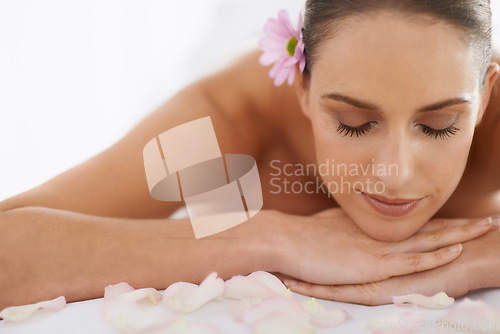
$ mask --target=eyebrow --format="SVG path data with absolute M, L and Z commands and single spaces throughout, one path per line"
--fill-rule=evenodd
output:
M 321 98 L 334 100 L 348 104 L 361 109 L 365 109 L 375 111 L 382 113 L 382 108 L 381 108 L 375 104 L 364 101 L 359 100 L 348 96 L 336 93 L 329 93 L 321 96 Z M 417 113 L 439 110 L 448 107 L 465 103 L 470 104 L 471 102 L 470 100 L 462 97 L 457 97 L 428 105 L 421 107 L 416 110 Z

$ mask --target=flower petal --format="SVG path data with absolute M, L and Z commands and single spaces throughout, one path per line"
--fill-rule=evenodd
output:
M 102 318 L 116 329 L 125 333 L 140 333 L 145 331 L 149 331 L 166 326 L 171 319 L 156 315 L 149 314 L 136 303 L 130 302 L 118 302 L 112 299 L 107 301 L 106 298 L 101 307 L 101 314 Z
M 277 87 L 282 85 L 287 79 L 290 75 L 292 71 L 296 71 L 294 67 L 288 67 L 282 66 L 280 70 L 276 76 L 275 79 L 274 83 Z
M 222 300 L 225 290 L 225 283 L 221 278 L 217 278 L 217 273 L 214 272 L 209 274 L 199 286 L 195 284 L 183 282 L 178 282 L 171 285 L 165 290 L 163 302 L 166 307 L 174 311 L 182 313 L 192 312 L 214 299 Z
M 286 10 L 281 10 L 278 14 L 278 18 L 284 28 L 285 28 L 289 38 L 295 35 L 295 31 L 292 26 L 288 13 Z
M 135 289 L 127 283 L 123 282 L 114 285 L 110 285 L 105 288 L 105 294 L 104 296 L 105 300 L 121 301 L 126 302 L 135 302 L 146 298 L 156 305 L 158 301 L 162 299 L 162 294 L 153 288 L 149 288 Z
M 105 289 L 104 299 L 109 300 L 116 298 L 117 296 L 136 290 L 126 282 L 122 282 L 112 285 L 108 285 Z
M 264 27 L 264 31 L 267 35 L 271 37 L 279 40 L 284 39 L 288 40 L 293 34 L 294 33 L 290 33 L 286 26 L 282 24 L 282 22 L 277 19 L 273 18 L 269 18 Z
M 266 52 L 261 55 L 259 59 L 260 64 L 264 66 L 268 66 L 274 63 L 278 62 L 285 57 L 286 57 L 286 55 L 284 51 L 279 51 L 281 52 Z
M 302 308 L 300 304 L 296 299 L 279 296 L 275 297 L 272 297 L 250 306 L 242 312 L 241 321 L 242 322 L 247 325 L 252 326 L 269 316 L 285 315 L 290 317 L 301 323 L 308 324 L 310 316 L 308 312 Z
M 303 24 L 302 13 L 299 14 L 297 29 L 293 28 L 287 10 L 281 10 L 278 14 L 278 19 L 272 18 L 268 19 L 264 27 L 265 36 L 259 40 L 259 48 L 264 52 L 258 60 L 264 66 L 268 66 L 274 63 L 273 67 L 270 71 L 269 75 L 274 81 L 274 86 L 281 86 L 286 80 L 290 86 L 295 79 L 295 64 L 299 62 L 299 68 L 302 74 L 306 65 L 306 61 L 304 51 L 304 44 L 302 38 L 302 32 Z M 288 48 L 291 40 L 298 42 L 295 48 L 294 56 L 290 57 Z
M 0 312 L 0 318 L 10 322 L 18 322 L 23 321 L 29 318 L 35 312 L 40 309 L 46 309 L 50 310 L 59 311 L 63 309 L 66 305 L 66 301 L 64 295 L 49 301 L 43 301 L 38 303 L 26 305 L 9 307 L 6 308 Z
M 325 328 L 338 326 L 344 322 L 350 315 L 345 311 L 341 309 L 329 309 L 317 302 L 315 298 L 312 298 L 309 300 L 301 302 L 301 306 L 311 315 L 310 323 L 316 326 Z
M 295 71 L 290 71 L 289 73 L 287 82 L 289 86 L 292 86 L 293 83 L 295 78 Z
M 260 298 L 262 299 L 279 295 L 286 296 L 290 296 L 292 295 L 289 289 L 275 276 L 269 273 L 262 271 L 257 271 L 245 276 L 236 276 L 226 281 L 226 289 L 225 298 L 236 299 L 247 299 Z
M 447 296 L 445 292 L 441 292 L 431 297 L 430 297 L 419 294 L 413 294 L 401 296 L 393 296 L 393 303 L 398 306 L 400 306 L 405 303 L 408 303 L 426 308 L 433 309 L 441 309 L 446 308 L 450 306 L 454 303 L 454 298 Z
M 297 32 L 297 36 L 300 36 L 301 33 L 303 28 L 303 19 L 302 10 L 299 14 L 297 27 L 296 32 Z

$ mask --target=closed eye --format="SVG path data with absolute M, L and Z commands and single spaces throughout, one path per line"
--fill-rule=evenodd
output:
M 420 125 L 422 129 L 422 132 L 430 137 L 434 137 L 434 139 L 440 138 L 441 139 L 445 139 L 450 137 L 455 134 L 460 130 L 453 125 L 452 125 L 444 129 L 434 129 L 428 126 L 421 124 Z
M 341 122 L 337 128 L 337 132 L 345 137 L 348 136 L 352 137 L 354 136 L 359 137 L 366 134 L 372 127 L 374 122 L 369 122 L 364 124 L 357 127 L 352 127 L 342 123 Z

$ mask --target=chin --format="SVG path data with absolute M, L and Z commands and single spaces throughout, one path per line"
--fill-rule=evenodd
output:
M 368 226 L 364 226 L 361 224 L 357 224 L 360 229 L 369 236 L 377 240 L 385 242 L 397 242 L 402 241 L 408 238 L 417 232 L 422 225 L 414 226 L 406 221 L 386 221 L 380 222 L 376 221 Z

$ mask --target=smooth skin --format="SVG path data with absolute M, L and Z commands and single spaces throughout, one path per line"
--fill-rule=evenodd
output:
M 443 164 L 463 164 L 463 173 L 456 167 L 452 179 L 441 180 L 435 192 L 416 183 L 424 175 L 408 171 L 403 179 L 383 179 L 391 191 L 385 196 L 432 195 L 438 200 L 423 206 L 412 219 L 387 221 L 365 206 L 360 206 L 359 214 L 353 214 L 359 199 L 336 196 L 334 200 L 323 193 L 278 194 L 273 191 L 271 162 L 310 164 L 333 153 L 340 161 L 344 144 L 359 145 L 360 138 L 347 138 L 317 126 L 330 121 L 315 103 L 322 89 L 333 88 L 332 72 L 338 67 L 328 62 L 318 62 L 308 87 L 300 76 L 295 87 L 274 87 L 266 69 L 258 64 L 259 52 L 253 52 L 225 70 L 187 87 L 142 121 L 117 143 L 100 154 L 39 186 L 0 203 L 0 308 L 30 303 L 63 295 L 70 301 L 102 297 L 105 285 L 126 281 L 137 288 L 146 287 L 165 288 L 176 280 L 198 283 L 212 270 L 225 279 L 258 270 L 265 270 L 302 281 L 290 287 L 295 291 L 321 298 L 374 305 L 388 303 L 393 294 L 446 292 L 456 297 L 478 288 L 500 286 L 500 237 L 496 220 L 486 220 L 486 225 L 476 223 L 500 212 L 500 178 L 498 173 L 500 141 L 500 97 L 495 93 L 498 65 L 490 65 L 485 88 L 482 92 L 467 78 L 472 65 L 470 58 L 451 56 L 466 53 L 466 47 L 458 43 L 439 44 L 439 37 L 448 39 L 458 32 L 441 27 L 395 19 L 391 22 L 399 28 L 389 30 L 396 35 L 413 31 L 428 48 L 440 47 L 454 62 L 453 77 L 409 76 L 397 65 L 406 63 L 410 72 L 413 63 L 404 58 L 414 55 L 399 52 L 395 56 L 400 62 L 378 62 L 378 68 L 369 62 L 379 60 L 377 50 L 369 50 L 370 57 L 360 54 L 363 66 L 382 73 L 392 70 L 386 81 L 374 86 L 392 93 L 376 92 L 377 102 L 385 107 L 387 116 L 370 139 L 382 158 L 405 165 L 406 170 L 417 171 L 423 150 L 411 155 L 400 155 L 396 145 L 418 145 L 444 157 L 431 170 L 423 169 L 433 185 L 433 174 Z M 264 210 L 247 222 L 207 238 L 196 240 L 188 219 L 174 220 L 166 218 L 183 204 L 155 201 L 148 193 L 141 150 L 151 138 L 173 127 L 206 116 L 211 116 L 222 152 L 248 154 L 257 159 L 264 197 Z M 417 131 L 412 112 L 415 107 L 446 98 L 443 91 L 432 89 L 434 79 L 440 79 L 439 88 L 454 82 L 455 92 L 468 92 L 477 103 L 460 113 L 467 114 L 459 132 L 462 139 L 447 138 L 448 144 L 426 137 Z M 446 162 L 444 146 L 453 143 L 460 149 L 455 162 Z M 337 41 L 332 38 L 328 57 L 356 38 Z M 344 75 L 345 83 L 366 83 L 366 77 Z M 407 97 L 415 86 L 426 87 L 409 99 L 391 100 L 392 96 Z M 377 21 L 365 20 L 372 32 L 385 27 Z M 357 89 L 367 100 L 372 87 L 367 83 Z M 290 182 L 309 182 L 307 176 L 292 176 Z M 449 115 L 459 111 L 441 110 L 432 113 Z M 437 59 L 429 57 L 424 61 L 437 65 Z M 363 149 L 354 155 L 363 161 Z M 384 156 L 384 145 L 392 149 Z M 431 75 L 430 68 L 418 70 Z M 361 110 L 352 113 L 365 118 Z M 437 122 L 430 115 L 426 122 Z M 363 72 L 361 65 L 355 69 Z

